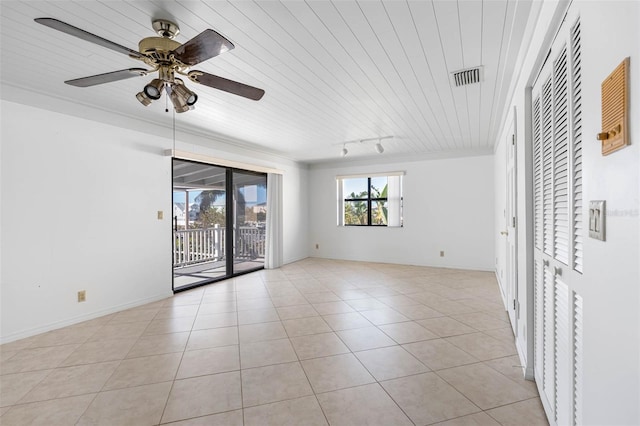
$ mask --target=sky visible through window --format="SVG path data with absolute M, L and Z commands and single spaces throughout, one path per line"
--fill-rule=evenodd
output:
M 367 191 L 367 178 L 355 178 L 351 179 L 344 179 L 344 188 L 343 190 L 345 198 L 348 198 L 353 192 L 357 195 Z M 372 186 L 382 192 L 387 183 L 387 176 L 382 176 L 380 177 L 375 177 L 371 178 Z

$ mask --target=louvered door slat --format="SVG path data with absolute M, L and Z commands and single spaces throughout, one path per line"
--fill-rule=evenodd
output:
M 563 49 L 554 63 L 553 70 L 553 80 L 554 140 L 554 189 L 553 196 L 554 246 L 554 255 L 557 260 L 568 265 L 569 244 L 568 179 L 568 169 L 569 165 L 568 158 L 568 85 L 567 58 L 567 49 Z
M 540 103 L 540 96 L 538 96 L 533 103 L 533 126 L 534 182 L 534 236 L 536 249 L 542 249 L 543 245 L 543 240 L 542 225 L 543 221 L 542 216 L 543 212 L 542 207 L 542 145 L 541 126 Z
M 536 380 L 541 380 L 541 375 L 537 372 L 542 372 L 544 364 L 543 350 L 544 348 L 544 324 L 543 320 L 544 316 L 544 298 L 543 275 L 542 263 L 536 260 L 534 263 L 534 311 L 535 315 L 534 332 L 534 354 L 535 362 Z
M 553 275 L 546 269 L 544 269 L 544 300 L 543 315 L 544 319 L 543 330 L 544 335 L 543 340 L 543 387 L 546 398 L 552 406 L 553 414 L 556 410 L 555 405 L 555 360 L 555 311 L 554 307 L 555 303 L 555 288 Z
M 582 212 L 583 207 L 582 200 L 582 103 L 581 71 L 582 69 L 581 58 L 581 41 L 580 22 L 578 21 L 571 30 L 571 80 L 572 102 L 571 110 L 573 126 L 572 143 L 573 153 L 572 157 L 573 199 L 572 218 L 573 222 L 572 229 L 573 250 L 572 257 L 572 268 L 579 272 L 583 271 L 583 236 L 584 234 Z
M 573 384 L 574 425 L 578 425 L 582 424 L 582 395 L 583 355 L 583 302 L 582 297 L 575 293 L 573 295 Z
M 543 166 L 542 177 L 543 195 L 542 193 L 543 206 L 542 211 L 543 227 L 543 251 L 548 255 L 553 256 L 554 251 L 553 236 L 553 158 L 554 154 L 553 145 L 553 118 L 552 85 L 551 77 L 542 85 L 542 124 L 541 128 L 542 142 L 542 162 Z
M 555 282 L 555 352 L 555 389 L 556 403 L 555 418 L 558 425 L 566 425 L 570 423 L 570 415 L 571 411 L 567 408 L 571 406 L 572 386 L 572 378 L 573 372 L 571 366 L 570 326 L 569 303 L 569 290 L 566 284 L 556 277 Z

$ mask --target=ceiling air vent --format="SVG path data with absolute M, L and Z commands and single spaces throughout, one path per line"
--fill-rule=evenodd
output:
M 482 67 L 475 67 L 456 71 L 451 73 L 452 79 L 453 84 L 457 87 L 478 83 L 482 80 Z

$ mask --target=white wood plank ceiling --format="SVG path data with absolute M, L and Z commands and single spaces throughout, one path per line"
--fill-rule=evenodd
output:
M 236 48 L 193 68 L 262 88 L 267 92 L 263 99 L 256 102 L 193 83 L 186 84 L 200 96 L 195 110 L 176 115 L 178 129 L 227 138 L 299 161 L 314 162 L 340 158 L 341 142 L 390 135 L 395 138 L 383 141 L 386 157 L 415 156 L 440 152 L 490 149 L 495 143 L 505 110 L 509 87 L 519 71 L 518 54 L 529 45 L 525 35 L 528 22 L 537 17 L 541 2 L 531 0 L 333 1 L 1 1 L 1 84 L 112 111 L 170 128 L 173 115 L 165 113 L 165 97 L 144 108 L 134 97 L 153 76 L 131 79 L 88 88 L 65 86 L 62 81 L 142 65 L 124 55 L 34 23 L 33 18 L 53 17 L 135 50 L 140 39 L 154 35 L 150 20 L 168 17 L 179 24 L 181 31 L 176 40 L 183 43 L 210 27 L 234 42 Z M 483 66 L 483 80 L 478 84 L 456 87 L 451 83 L 451 72 L 474 66 Z M 374 156 L 373 144 L 349 144 L 350 158 Z

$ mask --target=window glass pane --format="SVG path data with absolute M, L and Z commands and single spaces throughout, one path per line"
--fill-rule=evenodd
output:
M 345 179 L 344 182 L 343 192 L 345 199 L 354 198 L 367 198 L 368 194 L 368 187 L 367 189 L 368 182 L 368 178 L 356 178 L 352 179 Z
M 388 225 L 388 206 L 386 201 L 372 201 L 372 225 Z
M 381 177 L 375 177 L 371 178 L 371 198 L 387 198 L 387 176 Z
M 233 273 L 252 270 L 257 268 L 264 264 L 266 236 L 266 195 L 267 179 L 266 175 L 240 171 L 233 171 L 233 199 L 234 211 L 233 244 Z
M 344 208 L 345 216 L 344 225 L 367 225 L 367 214 L 368 216 L 367 201 L 345 201 Z

